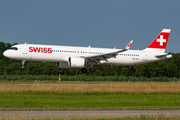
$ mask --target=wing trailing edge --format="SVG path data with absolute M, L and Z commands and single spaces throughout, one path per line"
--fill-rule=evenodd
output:
M 119 53 L 129 50 L 130 47 L 133 41 L 132 39 L 124 49 L 112 52 L 109 53 L 96 55 L 82 56 L 80 57 L 84 57 L 88 63 L 93 63 L 100 64 L 102 60 L 106 62 L 108 61 L 108 59 L 112 58 L 116 58 L 116 57 L 118 54 Z

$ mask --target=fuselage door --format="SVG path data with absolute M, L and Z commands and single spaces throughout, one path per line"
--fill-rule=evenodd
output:
M 25 44 L 23 45 L 22 46 L 22 54 L 27 54 L 27 45 Z
M 143 52 L 143 61 L 147 61 L 147 52 Z

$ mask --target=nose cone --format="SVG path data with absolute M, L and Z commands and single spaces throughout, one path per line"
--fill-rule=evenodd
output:
M 6 57 L 8 57 L 8 53 L 7 50 L 3 52 L 3 55 Z
M 7 50 L 3 52 L 3 54 L 5 57 L 12 58 L 12 59 L 15 58 L 15 53 L 14 55 L 13 51 L 9 50 Z

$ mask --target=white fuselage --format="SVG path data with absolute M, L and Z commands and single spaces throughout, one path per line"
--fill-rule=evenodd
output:
M 12 46 L 17 48 L 16 50 L 12 49 L 7 50 L 3 53 L 6 57 L 19 60 L 36 61 L 58 62 L 64 62 L 68 61 L 66 59 L 67 57 L 80 56 L 86 56 L 110 53 L 116 51 L 120 49 L 110 49 L 102 48 L 82 47 L 77 47 L 63 46 L 47 45 L 27 44 L 21 44 Z M 165 59 L 172 57 L 171 55 L 167 56 L 159 57 L 154 56 L 159 53 L 157 53 L 157 51 L 136 50 L 127 50 L 129 51 L 122 52 L 117 54 L 116 58 L 111 58 L 106 61 L 102 62 L 102 64 L 117 65 L 132 65 L 143 64 L 155 61 L 157 61 Z

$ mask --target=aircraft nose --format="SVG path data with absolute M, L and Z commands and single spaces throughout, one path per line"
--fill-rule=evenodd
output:
M 8 52 L 6 51 L 4 51 L 3 54 L 5 57 L 8 57 Z
M 3 55 L 6 57 L 10 58 L 14 58 L 15 57 L 11 51 L 7 50 L 3 52 Z

